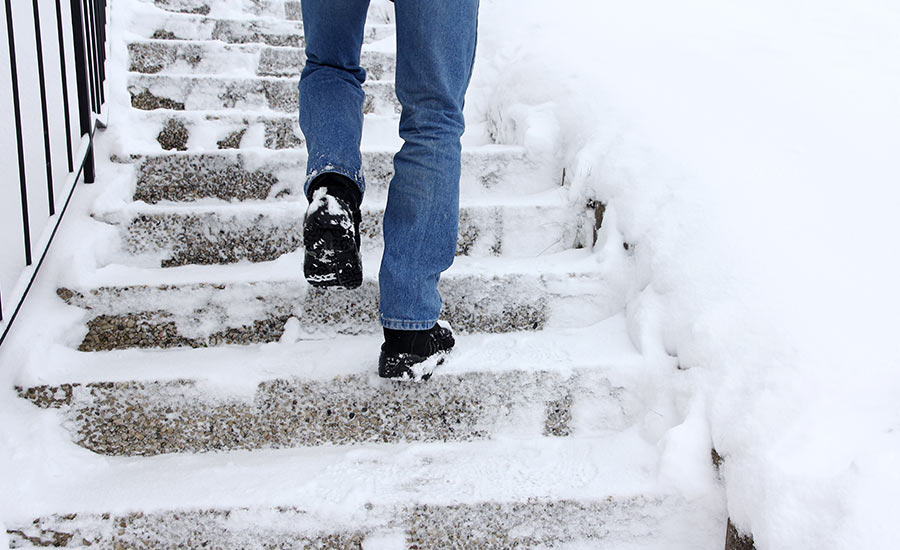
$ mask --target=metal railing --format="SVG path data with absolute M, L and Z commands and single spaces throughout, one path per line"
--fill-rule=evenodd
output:
M 105 100 L 104 85 L 105 81 L 107 0 L 5 0 L 5 18 L 8 43 L 9 79 L 0 71 L 0 78 L 6 79 L 4 93 L 10 100 L 3 111 L 6 146 L 0 147 L 3 170 L 0 174 L 0 219 L 0 268 L 0 345 L 4 341 L 42 265 L 78 182 L 93 183 L 95 179 L 93 139 L 96 128 L 105 126 L 101 119 Z

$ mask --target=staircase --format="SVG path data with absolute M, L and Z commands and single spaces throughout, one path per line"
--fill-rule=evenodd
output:
M 362 60 L 368 72 L 363 162 L 369 186 L 362 216 L 365 283 L 355 291 L 322 291 L 303 282 L 301 243 L 305 149 L 296 121 L 297 81 L 304 57 L 299 2 L 275 0 L 113 0 L 111 24 L 128 40 L 112 55 L 110 99 L 115 115 L 97 147 L 112 161 L 101 166 L 98 185 L 128 201 L 97 200 L 90 215 L 111 246 L 89 281 L 63 273 L 56 295 L 72 320 L 60 338 L 72 344 L 64 382 L 21 386 L 17 393 L 63 426 L 73 444 L 107 458 L 102 468 L 64 485 L 67 507 L 7 528 L 12 547 L 402 549 L 588 548 L 701 550 L 722 547 L 725 527 L 722 503 L 688 499 L 658 477 L 660 453 L 646 430 L 654 365 L 635 350 L 626 331 L 622 293 L 591 250 L 599 214 L 586 204 L 572 204 L 556 170 L 518 145 L 493 143 L 483 135 L 465 135 L 458 258 L 441 282 L 445 318 L 457 333 L 457 348 L 427 383 L 407 384 L 378 379 L 377 269 L 381 248 L 381 220 L 396 149 L 399 108 L 393 93 L 391 4 L 373 0 Z

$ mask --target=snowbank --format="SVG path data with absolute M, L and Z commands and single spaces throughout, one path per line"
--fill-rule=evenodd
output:
M 693 430 L 711 430 L 713 446 L 726 458 L 723 469 L 730 514 L 740 528 L 753 532 L 759 550 L 809 548 L 873 549 L 894 546 L 900 531 L 891 504 L 900 491 L 900 349 L 894 344 L 900 306 L 897 209 L 900 205 L 900 56 L 900 5 L 887 1 L 836 2 L 779 1 L 739 2 L 638 0 L 629 2 L 566 0 L 550 4 L 533 0 L 488 0 L 482 4 L 480 55 L 469 103 L 470 116 L 487 118 L 492 132 L 557 157 L 575 202 L 595 198 L 610 205 L 597 250 L 599 260 L 631 276 L 628 312 L 634 341 L 646 354 L 676 355 L 689 390 L 679 397 L 684 413 L 701 403 L 708 423 Z M 691 429 L 681 429 L 676 437 L 698 437 Z

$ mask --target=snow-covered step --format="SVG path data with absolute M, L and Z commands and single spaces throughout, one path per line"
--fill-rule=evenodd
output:
M 142 110 L 162 109 L 183 110 L 214 110 L 275 111 L 285 113 L 296 113 L 298 97 L 298 78 L 265 77 L 235 78 L 208 76 L 175 76 L 140 74 L 132 74 L 128 79 L 128 89 L 133 107 Z M 365 92 L 364 113 L 383 114 L 399 113 L 399 106 L 392 81 L 368 81 L 362 86 Z
M 163 17 L 144 17 L 135 21 L 130 30 L 147 39 L 168 40 L 215 40 L 229 44 L 262 44 L 281 47 L 303 47 L 305 43 L 302 24 L 298 21 L 265 19 L 259 18 L 225 19 L 185 14 L 170 13 Z M 366 24 L 363 44 L 368 44 L 392 37 L 395 32 L 394 26 L 385 24 Z
M 306 62 L 305 51 L 301 48 L 264 46 L 256 44 L 244 45 L 223 44 L 217 41 L 146 40 L 128 44 L 130 71 L 140 73 L 174 75 L 208 75 L 245 77 L 253 75 L 275 77 L 298 77 Z M 395 54 L 363 48 L 360 65 L 367 71 L 367 81 L 393 80 Z
M 133 129 L 129 136 L 129 149 L 148 152 L 179 151 L 194 151 L 198 152 L 244 148 L 292 149 L 305 147 L 305 141 L 298 124 L 297 114 L 270 112 L 264 113 L 225 111 L 175 111 L 159 109 L 150 111 L 134 110 L 128 113 Z M 399 149 L 402 144 L 398 134 L 399 117 L 395 115 L 371 115 L 366 115 L 362 140 L 362 147 L 369 150 L 374 147 Z
M 497 437 L 504 434 L 562 437 L 572 434 L 573 421 L 620 428 L 635 421 L 624 414 L 623 395 L 598 369 L 568 370 L 565 374 L 551 370 L 488 370 L 484 372 L 442 373 L 442 364 L 427 383 L 408 383 L 382 380 L 374 373 L 377 345 L 370 350 L 371 357 L 353 374 L 322 380 L 296 376 L 262 381 L 253 392 L 228 390 L 214 381 L 179 380 L 160 382 L 127 381 L 20 388 L 20 396 L 41 407 L 60 409 L 74 442 L 98 454 L 121 456 L 148 456 L 171 453 L 187 453 L 413 441 L 467 441 Z M 590 417 L 573 419 L 573 410 L 603 402 Z M 456 361 L 451 353 L 445 363 Z M 325 354 L 329 346 L 319 346 Z M 156 361 L 165 361 L 163 354 Z
M 706 548 L 689 544 L 706 538 L 699 534 L 671 537 L 677 531 L 671 526 L 680 519 L 693 522 L 698 514 L 677 510 L 676 506 L 685 504 L 675 497 L 641 496 L 599 499 L 532 499 L 514 502 L 487 502 L 471 504 L 441 504 L 397 505 L 385 510 L 366 510 L 364 524 L 331 525 L 316 519 L 316 510 L 287 507 L 156 511 L 149 513 L 136 512 L 117 514 L 74 514 L 45 517 L 10 529 L 11 548 L 29 547 L 174 548 L 189 550 L 213 548 L 343 550 L 408 550 L 482 549 L 487 550 L 558 548 L 587 550 L 611 548 L 657 550 L 664 548 Z
M 81 351 L 139 348 L 202 347 L 231 344 L 244 345 L 277 341 L 295 328 L 310 337 L 377 332 L 380 328 L 377 318 L 378 282 L 368 276 L 359 289 L 339 291 L 309 287 L 301 276 L 301 252 L 282 256 L 275 262 L 221 266 L 188 266 L 165 269 L 143 269 L 112 265 L 97 271 L 90 286 L 64 285 L 57 293 L 66 303 L 85 309 L 84 323 L 72 327 L 72 338 L 81 338 Z M 596 272 L 596 262 L 587 251 L 576 250 L 534 258 L 459 257 L 439 285 L 444 302 L 442 317 L 460 333 L 525 331 L 589 325 L 614 314 L 621 306 L 620 289 Z M 377 273 L 378 258 L 367 256 L 364 260 L 364 274 Z M 127 287 L 114 281 L 129 281 Z
M 296 21 L 250 18 L 236 19 L 225 19 L 186 14 L 168 13 L 164 16 L 134 18 L 131 31 L 145 38 L 159 40 L 215 40 L 229 44 L 263 44 L 282 47 L 301 47 L 305 45 L 302 22 Z M 392 29 L 392 27 L 379 26 L 377 31 L 372 27 L 368 27 L 366 34 L 369 41 L 380 32 Z
M 249 16 L 263 18 L 284 19 L 294 21 L 301 21 L 301 5 L 300 0 L 153 0 L 153 4 L 160 9 L 179 14 L 188 14 L 214 17 L 219 18 L 239 18 L 243 16 Z M 392 4 L 386 0 L 375 0 L 370 3 L 368 17 L 369 23 L 389 24 L 393 19 L 393 11 Z
M 33 495 L 5 519 L 17 546 L 92 543 L 92 547 L 119 548 L 298 548 L 296 541 L 329 539 L 307 548 L 338 548 L 391 550 L 465 548 L 491 549 L 532 548 L 647 550 L 710 550 L 721 548 L 725 506 L 713 496 L 687 499 L 657 480 L 661 462 L 655 442 L 643 440 L 637 428 L 583 437 L 509 438 L 458 442 L 375 444 L 245 452 L 166 455 L 136 458 L 105 458 L 94 463 L 86 456 L 41 492 Z M 360 536 L 346 547 L 339 544 Z
M 193 201 L 212 198 L 230 201 L 261 200 L 272 198 L 302 197 L 302 187 L 305 179 L 306 151 L 301 149 L 279 151 L 259 150 L 222 151 L 209 153 L 170 153 L 146 156 L 135 159 L 136 173 L 134 200 L 155 203 L 162 201 Z M 491 145 L 463 149 L 460 187 L 463 195 L 491 190 L 496 193 L 523 195 L 557 187 L 552 175 L 541 169 L 530 160 L 522 147 Z M 363 168 L 368 195 L 384 194 L 393 175 L 393 151 L 363 151 Z
M 148 207 L 139 202 L 134 209 L 93 215 L 97 219 L 119 226 L 123 249 L 129 254 L 146 258 L 149 263 L 165 267 L 193 264 L 222 264 L 248 260 L 252 262 L 270 261 L 302 247 L 302 231 L 306 200 L 272 204 L 249 203 L 244 205 L 183 207 Z M 459 214 L 458 255 L 533 256 L 557 252 L 590 242 L 588 235 L 593 222 L 587 211 L 577 212 L 568 205 L 532 205 L 463 206 Z M 364 204 L 361 230 L 363 251 L 376 252 L 382 249 L 382 208 Z
M 267 17 L 281 19 L 300 20 L 300 0 L 227 0 L 223 1 L 199 0 L 153 0 L 153 4 L 160 9 L 176 13 L 185 14 L 220 16 L 227 14 L 233 16 L 238 16 L 245 14 L 260 17 Z

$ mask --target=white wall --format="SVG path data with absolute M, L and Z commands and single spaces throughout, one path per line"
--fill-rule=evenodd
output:
M 19 89 L 27 184 L 28 226 L 31 232 L 32 258 L 36 262 L 42 251 L 42 240 L 57 217 L 50 217 L 50 193 L 47 182 L 48 167 L 45 153 L 35 33 L 32 1 L 16 0 L 12 4 Z M 4 321 L 8 320 L 20 292 L 22 274 L 26 270 L 20 185 L 7 36 L 6 19 L 4 12 L 0 37 L 0 157 L 0 271 L 0 288 Z M 49 169 L 53 179 L 53 199 L 57 216 L 62 207 L 68 192 L 68 169 L 66 132 L 58 38 L 55 0 L 38 0 L 39 9 L 51 156 Z M 77 96 L 69 1 L 61 0 L 66 58 L 66 77 L 69 97 L 70 127 L 73 149 L 77 150 L 81 138 L 77 112 Z

